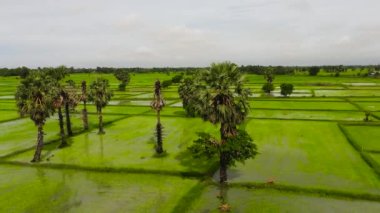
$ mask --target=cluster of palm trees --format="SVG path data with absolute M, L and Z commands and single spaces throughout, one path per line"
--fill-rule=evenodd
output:
M 249 111 L 248 98 L 251 90 L 244 88 L 244 79 L 236 64 L 228 62 L 217 64 L 213 63 L 209 69 L 200 70 L 191 76 L 183 79 L 178 89 L 179 94 L 186 112 L 191 117 L 199 117 L 221 127 L 219 137 L 215 137 L 207 133 L 200 133 L 199 137 L 189 149 L 196 156 L 206 156 L 210 158 L 218 157 L 220 165 L 220 183 L 227 182 L 227 167 L 235 165 L 236 162 L 243 162 L 247 159 L 254 157 L 257 153 L 257 149 L 252 139 L 241 124 L 245 121 Z M 108 80 L 100 77 L 90 84 L 89 94 L 87 90 L 86 80 L 81 83 L 81 90 L 77 88 L 73 81 L 68 81 L 62 86 L 60 82 L 66 75 L 65 68 L 61 67 L 57 69 L 40 70 L 29 73 L 21 82 L 16 94 L 17 105 L 21 115 L 29 115 L 38 128 L 38 139 L 34 157 L 32 162 L 37 162 L 41 160 L 41 152 L 43 144 L 43 127 L 47 119 L 58 110 L 58 114 L 61 139 L 61 147 L 66 146 L 64 124 L 62 111 L 63 106 L 66 117 L 66 127 L 68 136 L 72 136 L 70 113 L 82 100 L 84 107 L 82 111 L 83 128 L 88 130 L 87 100 L 95 104 L 99 121 L 99 134 L 104 134 L 102 109 L 107 105 L 113 95 Z M 162 137 L 162 125 L 160 121 L 160 113 L 165 104 L 161 91 L 161 84 L 158 79 L 155 83 L 154 96 L 151 106 L 157 113 L 156 135 L 157 137 L 156 154 L 164 153 Z M 124 79 L 123 83 L 129 83 L 129 75 L 118 74 L 120 79 Z M 268 76 L 270 82 L 274 79 Z
M 67 74 L 67 68 L 63 66 L 55 68 L 45 68 L 41 70 L 37 70 L 29 73 L 23 77 L 20 84 L 17 89 L 15 96 L 18 109 L 21 116 L 29 115 L 31 119 L 36 125 L 38 130 L 37 143 L 34 156 L 31 162 L 37 162 L 41 160 L 41 154 L 43 146 L 43 141 L 44 133 L 43 128 L 46 120 L 56 112 L 58 113 L 61 142 L 60 147 L 67 146 L 65 131 L 64 126 L 63 107 L 65 112 L 67 136 L 73 136 L 70 117 L 70 113 L 82 100 L 84 105 L 82 112 L 82 117 L 84 129 L 88 130 L 88 118 L 86 106 L 87 100 L 95 103 L 97 109 L 99 120 L 99 134 L 103 134 L 102 108 L 104 108 L 111 99 L 112 93 L 109 88 L 108 79 L 99 78 L 90 85 L 90 91 L 87 95 L 87 88 L 85 80 L 82 84 L 81 92 L 76 86 L 74 81 L 70 80 L 62 85 L 61 82 Z

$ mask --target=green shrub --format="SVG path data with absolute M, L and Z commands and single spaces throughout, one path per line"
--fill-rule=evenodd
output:
M 284 83 L 280 85 L 281 91 L 281 95 L 285 96 L 286 97 L 292 94 L 294 88 L 293 84 Z
M 315 66 L 311 67 L 308 71 L 309 71 L 309 75 L 311 76 L 315 76 L 319 73 L 320 69 L 319 67 Z
M 172 83 L 180 83 L 181 79 L 182 81 L 183 75 L 177 75 L 175 76 L 171 79 Z
M 270 83 L 265 83 L 262 87 L 262 89 L 264 92 L 269 94 L 270 92 L 274 90 L 274 85 Z
M 163 88 L 166 88 L 172 85 L 172 80 L 164 80 L 161 85 Z

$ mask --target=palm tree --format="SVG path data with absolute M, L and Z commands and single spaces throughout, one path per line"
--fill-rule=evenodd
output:
M 194 97 L 198 95 L 198 88 L 193 85 L 196 85 L 195 80 L 194 78 L 189 77 L 184 79 L 182 83 L 179 85 L 178 90 L 179 95 L 182 100 L 182 105 L 188 117 L 195 117 L 197 112 L 197 103 L 194 102 L 198 99 L 194 98 Z
M 45 72 L 39 71 L 35 71 L 30 73 L 26 78 L 22 80 L 20 85 L 18 86 L 17 91 L 15 96 L 19 112 L 23 114 L 29 114 L 32 121 L 33 120 L 38 129 L 37 143 L 34 156 L 31 162 L 37 162 L 41 160 L 41 154 L 43 146 L 43 134 L 44 136 L 43 128 L 47 118 L 48 118 L 53 114 L 54 110 L 53 104 L 54 100 L 57 96 L 58 92 L 58 85 L 57 81 Z
M 87 101 L 87 90 L 86 81 L 82 81 L 81 87 L 82 89 L 81 99 L 83 102 L 84 108 L 83 106 L 82 115 L 83 125 L 85 130 L 88 130 L 88 118 L 86 105 Z
M 243 130 L 238 130 L 237 126 L 244 121 L 249 111 L 248 98 L 250 94 L 249 90 L 243 88 L 243 77 L 235 64 L 227 62 L 217 64 L 213 63 L 209 69 L 193 76 L 194 82 L 187 87 L 191 87 L 197 91 L 193 91 L 190 97 L 197 115 L 214 124 L 220 124 L 220 141 L 204 133 L 200 140 L 195 141 L 195 145 L 190 149 L 194 152 L 204 152 L 207 156 L 219 155 L 220 171 L 220 183 L 227 181 L 227 167 L 234 164 L 235 161 L 243 161 L 249 157 L 253 157 L 256 153 L 256 148 L 248 134 Z
M 64 124 L 62 110 L 63 101 L 63 97 L 60 95 L 54 100 L 53 104 L 54 108 L 58 110 L 58 115 L 60 131 L 61 141 L 60 147 L 63 147 L 67 145 L 67 143 L 65 139 L 65 135 Z
M 151 103 L 151 107 L 157 112 L 157 116 L 156 133 L 157 139 L 156 152 L 157 154 L 161 154 L 163 152 L 162 135 L 162 126 L 160 122 L 160 112 L 164 106 L 165 105 L 164 100 L 161 94 L 161 85 L 159 80 L 158 79 L 155 83 L 154 98 L 152 102 Z
M 78 104 L 79 100 L 80 102 L 80 97 L 77 93 L 77 90 L 75 86 L 75 82 L 71 80 L 70 80 L 66 82 L 67 84 L 62 88 L 61 93 L 62 98 L 63 96 L 63 101 L 65 109 L 66 121 L 66 126 L 69 137 L 70 136 L 74 135 L 73 134 L 71 126 L 70 114 L 70 110 L 74 109 Z
M 102 108 L 103 108 L 107 105 L 111 98 L 113 94 L 109 87 L 109 83 L 107 79 L 99 78 L 97 78 L 90 86 L 90 92 L 88 98 L 88 100 L 93 102 L 96 106 L 97 111 L 99 120 L 99 130 L 98 134 L 103 134 L 105 133 L 103 127 L 103 121 Z

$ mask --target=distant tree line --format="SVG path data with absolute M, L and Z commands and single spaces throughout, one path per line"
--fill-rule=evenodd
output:
M 156 72 L 169 74 L 172 72 L 179 72 L 189 74 L 193 73 L 198 70 L 204 68 L 194 67 L 174 67 L 152 68 L 141 68 L 137 67 L 133 68 L 124 68 L 106 67 L 86 68 L 82 68 L 66 67 L 66 71 L 68 74 L 81 73 L 123 73 L 121 72 L 136 73 Z M 53 67 L 45 67 L 43 68 L 39 67 L 35 69 L 30 68 L 23 66 L 22 67 L 12 68 L 0 68 L 0 76 L 24 76 L 28 73 L 34 71 L 42 70 L 47 69 L 56 69 Z
M 363 75 L 370 76 L 380 72 L 380 65 L 334 65 L 312 66 L 272 66 L 250 65 L 243 65 L 238 68 L 244 73 L 251 74 L 266 75 L 264 74 L 269 70 L 276 75 L 290 75 L 303 72 L 312 75 L 312 73 L 318 73 L 320 69 L 330 73 L 334 76 L 339 76 L 341 72 L 345 72 L 348 70 L 365 70 L 369 71 Z M 67 67 L 65 71 L 69 74 L 74 73 L 120 73 L 124 72 L 133 73 L 139 73 L 154 72 L 170 74 L 172 72 L 178 72 L 187 74 L 191 74 L 201 69 L 207 69 L 210 67 L 162 67 L 144 68 L 136 67 L 128 68 L 106 67 L 87 68 L 83 68 Z M 24 76 L 31 71 L 42 70 L 47 69 L 53 69 L 55 68 L 48 67 L 32 69 L 24 66 L 20 67 L 14 68 L 0 68 L 0 76 Z M 319 70 L 315 72 L 316 68 Z
M 334 65 L 312 66 L 271 66 L 249 65 L 246 66 L 241 66 L 240 69 L 242 72 L 252 74 L 265 75 L 269 71 L 277 75 L 289 75 L 297 73 L 301 73 L 303 72 L 308 73 L 313 76 L 313 75 L 317 75 L 320 70 L 324 70 L 326 72 L 334 74 L 339 77 L 339 73 L 344 72 L 348 70 L 368 70 L 368 76 L 372 72 L 380 72 L 380 65 Z

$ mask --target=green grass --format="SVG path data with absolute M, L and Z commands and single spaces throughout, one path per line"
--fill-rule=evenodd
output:
M 17 111 L 1 110 L 0 111 L 0 124 L 1 126 L 1 122 L 6 121 L 12 120 L 16 119 L 20 117 Z M 1 138 L 1 134 L 0 136 Z
M 370 111 L 380 111 L 380 102 L 356 102 L 356 104 L 357 104 L 362 108 L 365 110 Z
M 13 100 L 0 100 L 0 110 L 12 110 L 17 111 L 16 102 Z
M 344 102 L 346 101 L 342 98 L 336 97 L 296 97 L 290 97 L 286 98 L 282 97 L 267 97 L 263 96 L 265 97 L 256 98 L 252 98 L 249 100 L 256 101 L 272 101 L 291 102 Z
M 378 90 L 315 90 L 316 97 L 317 96 L 344 96 L 342 97 L 351 96 L 374 96 L 379 97 L 380 95 L 380 91 Z
M 348 126 L 343 126 L 351 139 L 357 145 L 360 150 L 367 151 L 376 151 L 380 152 L 380 126 L 350 126 L 346 125 Z
M 372 98 L 363 97 L 365 98 L 361 97 L 357 97 L 353 98 L 350 98 L 348 99 L 354 102 L 380 102 L 380 98 L 378 97 L 370 97 Z
M 322 86 L 326 85 L 328 86 L 337 85 L 341 85 L 344 83 L 379 83 L 379 80 L 374 78 L 367 78 L 345 77 L 339 77 L 319 76 L 315 76 L 283 75 L 277 75 L 274 82 L 275 86 L 276 84 L 287 83 L 291 83 L 297 85 L 301 85 Z M 246 80 L 251 83 L 257 83 L 261 84 L 265 83 L 265 80 L 262 75 L 247 75 Z
M 224 192 L 226 197 L 226 201 L 231 207 L 231 212 L 301 212 L 350 212 L 376 212 L 380 211 L 380 203 L 372 201 L 355 200 L 339 198 L 322 197 L 313 195 L 286 192 L 269 189 L 256 189 L 234 188 L 230 188 Z M 190 212 L 219 212 L 220 200 L 216 197 L 220 195 L 220 191 L 217 187 L 209 186 L 202 195 L 190 208 Z
M 0 174 L 0 212 L 34 212 L 38 213 L 47 212 L 152 212 L 170 212 L 187 192 L 198 183 L 196 180 L 161 175 L 106 173 L 89 172 L 70 170 L 58 170 L 35 168 L 7 166 L 0 165 Z
M 164 140 L 163 145 L 167 155 L 161 156 L 156 156 L 154 149 L 155 143 L 155 132 L 156 118 L 152 116 L 144 117 L 130 117 L 114 123 L 105 129 L 106 135 L 98 135 L 97 130 L 76 136 L 69 140 L 70 147 L 62 149 L 58 149 L 56 144 L 46 147 L 43 153 L 44 159 L 44 164 L 64 164 L 95 168 L 135 169 L 170 172 L 172 171 L 181 172 L 206 172 L 214 165 L 208 161 L 202 161 L 198 159 L 194 159 L 186 149 L 197 137 L 197 132 L 202 131 L 214 132 L 216 135 L 219 129 L 208 123 L 204 122 L 200 119 L 180 118 L 162 118 L 161 122 L 164 128 Z M 34 151 L 34 149 L 9 159 L 15 161 L 28 162 Z
M 109 79 L 114 95 L 111 102 L 103 110 L 106 135 L 97 135 L 98 119 L 94 105 L 88 104 L 90 131 L 84 132 L 82 128 L 81 114 L 82 104 L 71 114 L 75 136 L 68 138 L 69 147 L 59 148 L 59 127 L 56 115 L 47 121 L 44 129 L 46 146 L 43 151 L 43 162 L 36 164 L 29 163 L 33 155 L 36 141 L 37 129 L 29 118 L 19 119 L 13 96 L 20 80 L 16 77 L 0 77 L 0 177 L 0 212 L 187 212 L 217 212 L 219 204 L 217 182 L 209 182 L 217 168 L 217 160 L 194 159 L 187 149 L 197 137 L 197 132 L 204 131 L 219 135 L 218 127 L 200 119 L 186 117 L 177 93 L 178 84 L 161 90 L 167 104 L 161 112 L 161 121 L 164 127 L 164 155 L 157 156 L 154 149 L 155 139 L 156 112 L 149 107 L 153 97 L 154 83 L 157 79 L 164 80 L 171 79 L 174 75 L 154 73 L 132 74 L 125 91 L 118 91 L 119 83 L 112 74 L 72 74 L 65 79 L 73 79 L 79 86 L 82 80 L 86 80 L 88 85 L 99 76 Z M 380 212 L 379 202 L 370 202 L 370 200 L 380 200 L 380 175 L 379 132 L 377 122 L 363 123 L 364 110 L 372 111 L 372 120 L 380 119 L 380 79 L 352 77 L 357 71 L 350 71 L 337 78 L 323 72 L 315 77 L 304 75 L 289 76 L 285 75 L 276 76 L 274 96 L 279 96 L 279 86 L 282 82 L 295 84 L 294 93 L 290 98 L 263 96 L 261 88 L 265 80 L 261 75 L 247 75 L 247 85 L 254 93 L 250 100 L 252 109 L 246 127 L 257 145 L 260 153 L 256 158 L 229 170 L 230 187 L 227 193 L 233 212 Z M 269 180 L 274 180 L 275 185 L 264 184 Z M 355 149 L 358 143 L 363 149 Z M 301 97 L 312 96 L 314 91 L 317 97 Z
M 119 115 L 135 115 L 143 113 L 151 110 L 150 106 L 143 105 L 141 106 L 137 106 L 129 105 L 131 106 L 125 105 L 126 106 L 120 105 L 109 105 L 104 108 L 103 108 L 102 112 L 106 115 L 108 114 L 110 115 L 114 114 Z M 88 112 L 92 114 L 97 114 L 95 105 L 88 105 L 87 108 Z M 79 106 L 77 110 L 78 114 L 79 113 L 82 106 Z
M 378 153 L 368 153 L 368 154 L 372 160 L 373 160 L 375 164 L 374 164 L 378 172 L 380 173 L 380 154 Z
M 234 183 L 255 182 L 265 182 L 273 178 L 276 183 L 287 185 L 293 185 L 301 187 L 339 190 L 358 193 L 373 193 L 380 194 L 380 181 L 374 172 L 362 159 L 353 147 L 348 143 L 336 124 L 328 122 L 279 121 L 265 121 L 253 120 L 247 124 L 246 129 L 253 137 L 259 148 L 260 153 L 256 159 L 248 160 L 245 165 L 239 165 L 235 168 L 231 169 L 230 178 L 230 182 Z M 317 134 L 323 134 L 323 136 Z
M 162 111 L 159 113 L 163 116 L 169 116 L 182 117 L 186 117 L 186 114 L 184 109 L 179 107 L 164 107 Z M 150 116 L 156 115 L 156 112 L 154 110 L 151 110 L 145 114 L 148 115 L 152 115 Z
M 364 117 L 364 112 L 338 111 L 313 111 L 291 110 L 270 110 L 254 109 L 250 112 L 249 117 L 253 118 L 264 119 L 289 119 L 314 120 L 347 121 L 362 121 Z
M 324 103 L 326 102 L 321 102 L 303 101 L 305 102 L 297 101 L 284 101 L 280 100 L 272 101 L 261 101 L 257 100 L 259 101 L 250 101 L 250 104 L 251 108 L 273 109 L 297 109 L 301 110 L 305 109 L 320 110 L 356 110 L 358 109 L 354 106 L 346 102 L 332 102 Z
M 25 118 L 7 122 L 0 123 L 0 128 L 2 131 L 0 135 L 0 157 L 5 156 L 12 153 L 25 150 L 26 151 L 30 149 L 35 146 L 37 138 L 37 128 L 34 124 L 33 121 L 28 118 Z M 59 126 L 57 117 L 52 117 L 54 118 L 49 119 L 44 126 L 44 139 L 45 143 L 53 141 L 59 139 Z M 82 131 L 82 121 L 79 115 L 73 115 L 71 119 L 73 132 L 76 133 Z M 89 117 L 89 123 L 91 128 L 96 128 L 98 123 L 97 116 L 91 115 Z M 109 122 L 117 119 L 122 116 L 115 116 L 109 115 L 104 117 L 104 122 Z M 30 154 L 29 158 L 32 156 Z

